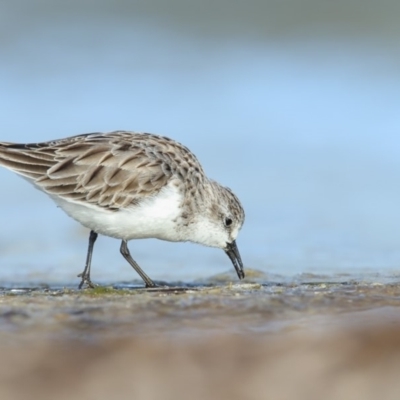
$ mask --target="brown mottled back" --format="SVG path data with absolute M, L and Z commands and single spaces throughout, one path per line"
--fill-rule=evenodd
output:
M 190 178 L 194 185 L 202 184 L 206 178 L 201 166 L 195 156 L 184 146 L 168 138 L 145 133 L 137 133 L 121 131 L 108 133 L 95 133 L 75 136 L 65 139 L 40 143 L 24 144 L 0 143 L 0 165 L 12 170 L 30 180 L 40 189 L 50 194 L 71 200 L 88 202 L 106 208 L 115 210 L 140 202 L 143 198 L 158 193 L 172 177 L 182 180 Z

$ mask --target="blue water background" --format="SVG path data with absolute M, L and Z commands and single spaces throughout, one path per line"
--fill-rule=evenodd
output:
M 88 1 L 67 3 L 23 0 L 2 2 L 0 21 L 0 141 L 36 142 L 89 132 L 122 129 L 152 132 L 168 136 L 185 144 L 197 155 L 209 176 L 232 188 L 242 201 L 246 211 L 246 222 L 237 240 L 245 265 L 268 273 L 292 276 L 301 273 L 332 274 L 363 272 L 381 274 L 400 273 L 400 107 L 399 28 L 396 20 L 400 7 L 394 2 L 340 2 L 332 9 L 314 11 L 319 3 L 315 1 L 286 2 L 295 9 L 271 2 L 228 3 L 222 0 L 212 3 L 178 2 L 113 2 L 101 1 L 96 4 Z M 9 171 L 0 169 L 0 280 L 74 282 L 84 263 L 87 244 L 87 232 L 55 206 L 51 200 Z M 190 280 L 231 270 L 230 262 L 222 251 L 189 244 L 168 243 L 155 240 L 142 240 L 129 243 L 132 255 L 153 279 Z M 118 240 L 101 237 L 96 245 L 93 263 L 93 280 L 107 282 L 133 279 L 137 277 L 120 255 Z

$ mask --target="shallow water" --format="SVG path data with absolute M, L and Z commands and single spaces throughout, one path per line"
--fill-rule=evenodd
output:
M 209 175 L 234 189 L 246 208 L 246 223 L 237 241 L 246 267 L 291 277 L 303 272 L 321 274 L 356 273 L 398 273 L 400 262 L 400 214 L 398 207 L 400 197 L 398 152 L 399 144 L 400 75 L 398 65 L 398 6 L 396 2 L 369 2 L 365 10 L 354 1 L 322 6 L 319 2 L 292 2 L 290 8 L 274 2 L 254 2 L 247 6 L 228 6 L 221 0 L 198 9 L 193 4 L 177 1 L 143 4 L 115 2 L 99 1 L 94 11 L 88 2 L 77 3 L 66 9 L 62 3 L 30 2 L 2 2 L 2 26 L 7 32 L 2 38 L 0 109 L 0 140 L 33 142 L 98 130 L 130 129 L 164 134 L 183 142 L 199 157 Z M 46 197 L 7 171 L 0 170 L 0 277 L 1 281 L 72 282 L 82 269 L 86 254 L 87 234 L 59 210 Z M 230 262 L 222 251 L 186 244 L 173 244 L 147 240 L 130 243 L 132 253 L 142 267 L 153 279 L 190 281 L 231 270 Z M 137 279 L 119 254 L 117 241 L 101 237 L 95 247 L 93 279 L 102 282 Z
M 268 279 L 257 271 L 253 271 L 245 283 L 234 283 L 229 275 L 221 275 L 199 283 L 171 282 L 168 288 L 146 289 L 141 286 L 123 283 L 95 289 L 77 290 L 75 286 L 9 284 L 0 288 L 1 311 L 0 318 L 0 334 L 7 340 L 33 339 L 37 337 L 46 337 L 53 340 L 78 338 L 92 342 L 106 338 L 118 338 L 142 336 L 169 337 L 173 339 L 209 336 L 223 334 L 271 334 L 293 331 L 301 332 L 303 328 L 314 331 L 326 330 L 334 321 L 344 328 L 367 326 L 369 314 L 378 316 L 381 322 L 399 323 L 400 292 L 399 277 L 370 277 L 366 279 L 346 276 L 336 277 L 309 275 L 303 275 L 293 279 L 278 277 Z

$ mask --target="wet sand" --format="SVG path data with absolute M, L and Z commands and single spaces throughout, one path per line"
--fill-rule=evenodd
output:
M 110 397 L 120 399 L 226 399 L 342 399 L 347 398 L 378 399 L 398 399 L 400 391 L 400 287 L 396 277 L 372 280 L 303 276 L 298 279 L 276 281 L 268 280 L 254 272 L 248 283 L 239 283 L 227 277 L 200 284 L 180 284 L 178 289 L 147 290 L 123 284 L 111 287 L 80 291 L 73 288 L 51 287 L 3 287 L 0 291 L 0 398 L 5 399 L 67 399 L 72 398 L 105 399 Z

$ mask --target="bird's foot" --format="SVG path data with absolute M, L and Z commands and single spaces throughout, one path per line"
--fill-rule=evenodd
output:
M 79 289 L 86 288 L 94 288 L 99 285 L 94 284 L 90 279 L 90 276 L 83 275 L 82 273 L 77 276 L 82 278 L 80 283 L 78 287 Z
M 155 285 L 153 281 L 153 285 L 149 286 L 151 285 L 146 284 L 145 286 L 145 290 L 152 293 L 162 293 L 166 294 L 175 293 L 183 293 L 188 291 L 189 290 L 193 290 L 193 288 L 184 287 L 170 286 L 167 284 L 163 282 L 156 284 Z

